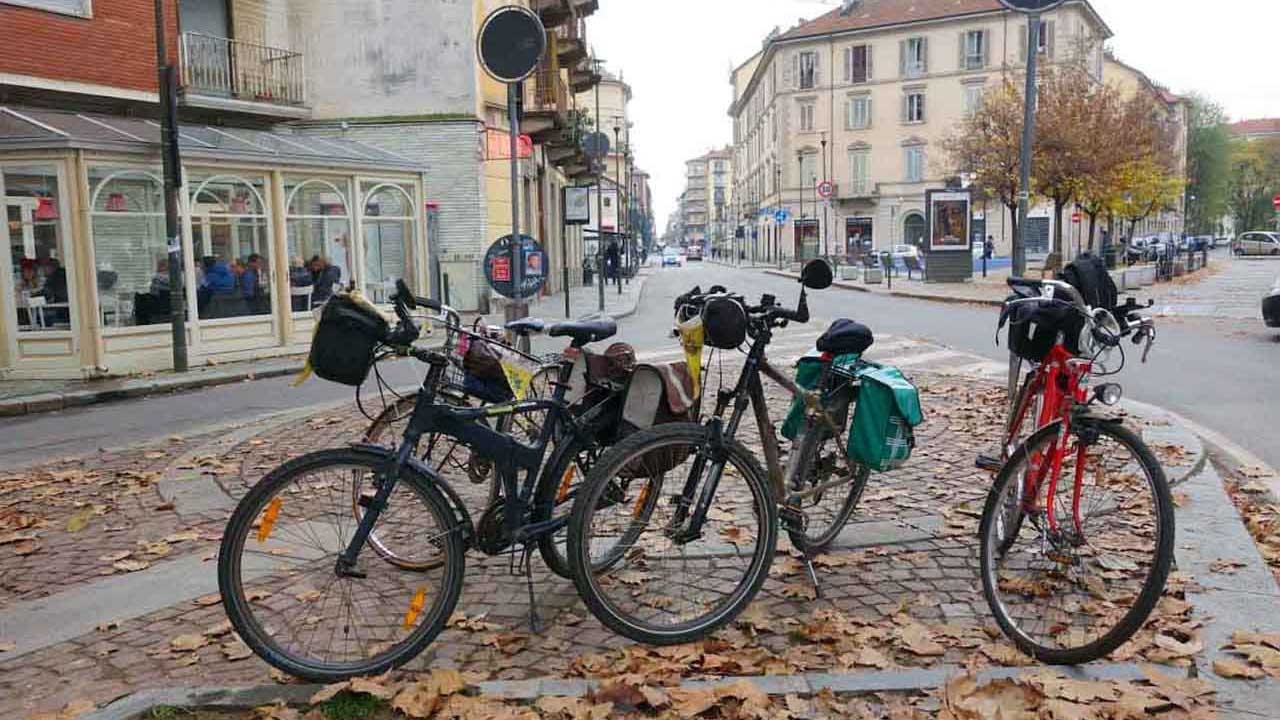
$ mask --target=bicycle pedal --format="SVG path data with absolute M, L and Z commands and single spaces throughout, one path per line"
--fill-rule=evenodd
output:
M 984 454 L 979 454 L 974 462 L 979 469 L 997 474 L 1003 468 L 1004 464 L 999 458 Z
M 781 505 L 779 508 L 779 516 L 781 523 L 786 530 L 796 532 L 804 532 L 807 525 L 807 517 L 803 511 L 796 507 L 788 505 Z

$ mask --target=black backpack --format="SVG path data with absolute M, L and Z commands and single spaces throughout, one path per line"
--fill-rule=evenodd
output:
M 1086 304 L 1093 308 L 1114 309 L 1118 304 L 1118 291 L 1114 281 L 1110 275 L 1102 258 L 1090 252 L 1080 254 L 1072 263 L 1064 267 L 1061 273 L 1061 279 L 1076 288 L 1081 294 Z

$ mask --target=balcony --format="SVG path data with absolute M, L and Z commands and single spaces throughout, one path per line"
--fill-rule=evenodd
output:
M 569 89 L 561 75 L 558 64 L 553 61 L 544 60 L 536 71 L 524 84 L 524 103 L 525 117 L 522 131 L 531 136 L 535 143 L 542 144 L 553 143 L 560 139 L 561 134 L 569 125 Z
M 585 20 L 580 19 L 575 22 L 570 22 L 555 28 L 554 32 L 556 39 L 556 50 L 560 64 L 565 67 L 570 67 L 588 58 L 589 54 L 586 38 L 586 27 Z
M 310 114 L 306 106 L 305 73 L 302 54 L 284 49 L 193 32 L 183 32 L 180 41 L 181 87 L 184 105 L 220 111 L 245 113 L 283 118 L 304 118 Z

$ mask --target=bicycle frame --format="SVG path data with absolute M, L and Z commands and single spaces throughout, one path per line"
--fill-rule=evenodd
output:
M 821 401 L 824 392 L 805 390 L 771 364 L 764 353 L 772 335 L 770 330 L 762 328 L 756 335 L 736 384 L 731 391 L 718 393 L 715 409 L 708 423 L 714 450 L 722 446 L 723 442 L 736 436 L 750 403 L 762 442 L 769 482 L 776 501 L 784 512 L 794 516 L 801 512 L 789 504 L 794 499 L 822 491 L 845 482 L 835 481 L 799 494 L 789 493 L 786 484 L 788 473 L 781 465 L 781 451 L 774 425 L 769 415 L 761 375 L 775 382 L 794 397 L 803 398 L 811 413 L 829 429 L 835 429 L 835 423 Z M 689 541 L 698 538 L 723 472 L 724 462 L 717 458 L 699 496 L 686 530 L 676 532 L 676 541 Z M 699 479 L 703 473 L 706 457 L 701 455 L 694 462 L 677 503 L 671 527 L 678 528 L 683 525 Z M 833 357 L 823 354 L 825 364 L 818 388 L 825 388 L 830 378 Z M 726 425 L 724 418 L 732 401 L 734 407 Z
M 573 368 L 572 361 L 565 360 L 560 363 L 560 374 L 551 398 L 513 402 L 476 408 L 458 408 L 436 403 L 436 389 L 449 360 L 439 352 L 426 355 L 429 369 L 401 443 L 376 482 L 377 492 L 365 503 L 365 512 L 345 550 L 338 556 L 337 573 L 343 576 L 359 574 L 356 563 L 403 470 L 413 460 L 423 434 L 441 433 L 458 439 L 484 455 L 494 458 L 508 506 L 504 514 L 505 529 L 516 544 L 554 532 L 567 523 L 567 519 L 552 520 L 541 524 L 522 527 L 545 455 L 557 429 L 566 428 L 577 436 L 582 434 L 581 426 L 563 400 Z M 505 415 L 522 415 L 545 411 L 549 414 L 534 445 L 526 444 L 509 435 L 498 432 L 478 420 Z M 435 482 L 447 487 L 447 482 L 428 469 L 429 477 Z M 524 482 L 518 480 L 521 470 L 525 473 Z
M 1043 401 L 1037 419 L 1036 430 L 1055 422 L 1060 422 L 1059 434 L 1049 451 L 1049 457 L 1028 457 L 1028 470 L 1023 479 L 1022 498 L 1023 512 L 1037 512 L 1039 492 L 1048 478 L 1045 513 L 1051 532 L 1059 532 L 1059 525 L 1054 501 L 1067 449 L 1064 444 L 1070 435 L 1074 408 L 1087 404 L 1088 396 L 1083 382 L 1092 368 L 1091 361 L 1075 358 L 1062 343 L 1056 343 L 1039 366 L 1029 374 L 1019 405 L 1012 416 L 1005 442 L 1005 454 L 1010 454 L 1012 443 L 1016 440 L 1030 410 L 1034 398 L 1041 397 Z M 1079 454 L 1074 481 L 1072 505 L 1072 524 L 1078 534 L 1082 530 L 1079 504 L 1083 486 L 1086 446 L 1080 443 L 1076 449 Z

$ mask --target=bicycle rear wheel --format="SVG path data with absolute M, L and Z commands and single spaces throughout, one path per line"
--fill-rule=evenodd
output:
M 869 468 L 847 458 L 847 451 L 840 438 L 829 430 L 813 424 L 798 444 L 796 468 L 790 489 L 793 493 L 809 493 L 799 497 L 794 504 L 804 512 L 806 521 L 803 530 L 789 529 L 788 534 L 794 547 L 803 554 L 812 555 L 825 552 L 837 538 L 856 508 L 870 475 Z M 846 397 L 839 406 L 828 408 L 828 412 L 839 421 L 849 415 L 849 401 Z
M 386 468 L 386 454 L 350 448 L 317 452 L 294 460 L 269 473 L 242 499 L 228 523 L 220 549 L 218 564 L 219 589 L 227 615 L 241 638 L 261 659 L 292 675 L 323 683 L 380 673 L 412 659 L 442 631 L 461 593 L 464 569 L 463 544 L 449 505 L 428 479 L 408 470 L 401 476 L 376 527 L 380 535 L 419 558 L 423 567 L 410 571 L 375 554 L 367 544 L 360 557 L 358 577 L 336 573 L 337 556 L 345 548 L 358 523 L 349 506 L 354 484 L 371 483 Z
M 739 443 L 731 440 L 714 449 L 707 427 L 685 423 L 665 425 L 635 434 L 622 441 L 597 462 L 576 499 L 570 523 L 567 550 L 575 584 L 586 605 L 603 624 L 630 639 L 654 645 L 680 644 L 701 638 L 730 622 L 750 603 L 764 581 L 777 546 L 777 510 L 764 473 L 755 458 Z M 718 470 L 720 475 L 704 525 L 697 534 L 684 533 L 692 506 Z
M 984 594 L 1000 627 L 1023 652 L 1050 664 L 1078 664 L 1104 657 L 1128 640 L 1145 622 L 1162 593 L 1173 558 L 1174 528 L 1173 508 L 1164 472 L 1147 446 L 1131 431 L 1116 423 L 1082 421 L 1063 437 L 1060 422 L 1049 425 L 1033 434 L 1003 468 L 989 494 L 980 527 L 980 559 Z M 1053 454 L 1063 448 L 1062 470 L 1053 497 L 1047 497 Z M 1007 521 L 1010 506 L 1021 506 L 1018 521 L 1013 527 Z M 1058 525 L 1051 529 L 1046 509 L 1052 502 Z M 1079 503 L 1074 502 L 1079 469 Z M 1079 522 L 1072 518 L 1078 506 Z

